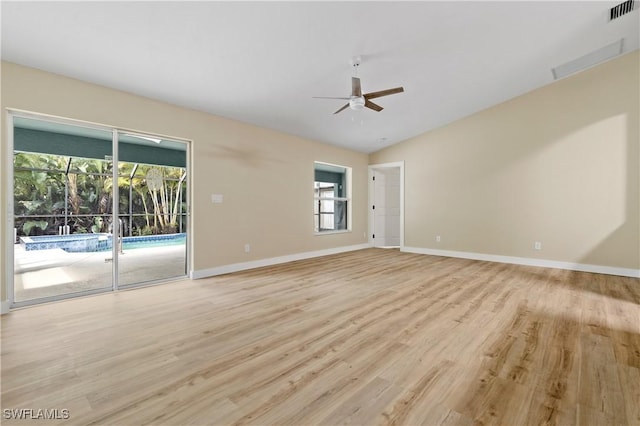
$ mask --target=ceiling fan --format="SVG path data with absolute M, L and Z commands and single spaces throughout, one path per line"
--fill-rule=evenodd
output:
M 383 108 L 370 100 L 373 99 L 398 93 L 404 92 L 403 86 L 364 94 L 362 92 L 360 78 L 356 77 L 352 77 L 352 87 L 351 96 L 347 97 L 312 97 L 319 99 L 339 99 L 350 101 L 333 114 L 336 114 L 348 108 L 355 110 L 362 109 L 366 107 L 375 111 L 380 112 Z M 360 63 L 360 57 L 353 58 L 351 63 L 356 71 Z

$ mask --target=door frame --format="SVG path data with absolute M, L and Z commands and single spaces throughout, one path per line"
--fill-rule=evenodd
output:
M 17 109 L 7 108 L 5 114 L 7 132 L 6 137 L 6 143 L 0 150 L 3 154 L 7 180 L 4 189 L 8 192 L 4 223 L 0 223 L 6 233 L 5 248 L 5 267 L 6 301 L 2 301 L 2 314 L 11 309 L 102 293 L 115 292 L 120 289 L 124 290 L 172 281 L 179 279 L 190 279 L 193 270 L 192 259 L 192 244 L 193 226 L 191 218 L 192 180 L 191 154 L 192 141 L 187 139 L 144 131 L 104 125 L 86 121 L 67 118 Z M 14 150 L 14 117 L 21 117 L 75 126 L 87 127 L 112 132 L 112 154 L 114 161 L 118 160 L 118 135 L 124 133 L 134 133 L 160 137 L 184 143 L 186 148 L 186 160 L 187 208 L 186 212 L 187 224 L 187 232 L 185 244 L 185 256 L 186 270 L 184 276 L 126 285 L 122 287 L 118 287 L 118 257 L 117 244 L 113 244 L 112 249 L 113 262 L 112 267 L 112 281 L 111 286 L 77 293 L 71 293 L 47 297 L 16 303 L 14 291 L 14 242 L 13 238 L 14 218 L 14 190 L 13 186 L 14 174 L 13 154 Z M 114 222 L 119 209 L 118 202 L 119 198 L 118 186 L 114 185 L 112 197 L 112 218 Z M 113 179 L 117 182 L 117 165 L 113 170 Z
M 405 200 L 404 196 L 405 192 L 405 183 L 404 160 L 400 161 L 370 165 L 368 167 L 368 242 L 370 247 L 375 247 L 373 238 L 374 224 L 375 217 L 374 219 L 373 205 L 375 205 L 375 193 L 373 177 L 376 170 L 398 168 L 400 172 L 400 250 L 403 251 L 405 246 L 404 229 L 404 210 Z

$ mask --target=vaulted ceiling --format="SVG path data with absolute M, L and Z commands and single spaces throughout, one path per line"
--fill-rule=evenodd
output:
M 555 81 L 551 69 L 623 39 L 623 54 L 638 49 L 640 35 L 638 10 L 609 22 L 609 9 L 620 2 L 502 2 L 243 2 L 181 1 L 161 2 L 5 2 L 1 4 L 2 34 L 2 59 L 183 106 L 363 152 L 371 152 L 438 127 Z M 375 100 L 385 109 L 380 112 L 348 109 L 334 116 L 345 101 L 311 98 L 315 96 L 349 96 L 353 71 L 349 60 L 358 54 L 363 59 L 357 71 L 364 93 L 403 85 L 405 92 Z

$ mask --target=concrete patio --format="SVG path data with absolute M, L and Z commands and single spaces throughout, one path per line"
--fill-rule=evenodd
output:
M 47 297 L 112 287 L 112 251 L 81 253 L 68 253 L 61 249 L 26 251 L 17 243 L 14 249 L 14 301 L 20 302 Z M 129 249 L 119 256 L 119 286 L 185 276 L 186 245 L 182 244 L 156 247 Z

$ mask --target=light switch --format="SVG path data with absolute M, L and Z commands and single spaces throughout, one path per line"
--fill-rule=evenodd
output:
M 212 193 L 211 198 L 212 203 L 223 203 L 223 194 L 213 194 Z

